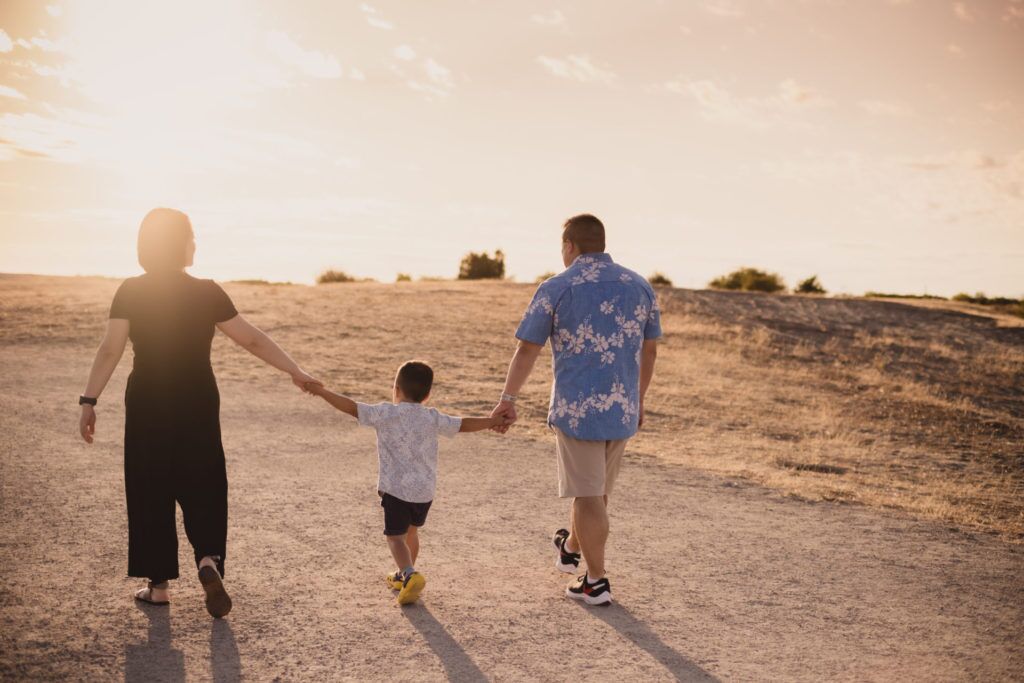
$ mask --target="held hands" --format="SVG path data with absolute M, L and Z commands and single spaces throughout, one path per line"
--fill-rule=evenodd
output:
M 299 369 L 299 370 L 292 374 L 292 382 L 305 393 L 314 394 L 313 387 L 323 388 L 323 383 Z
M 90 405 L 86 404 L 81 406 L 80 426 L 80 433 L 84 441 L 88 443 L 92 444 L 95 431 L 96 416 L 94 407 Z
M 491 430 L 504 435 L 508 430 L 517 420 L 517 415 L 514 403 L 507 401 L 500 401 L 491 412 L 491 418 L 501 417 L 502 421 L 498 424 L 492 425 Z
M 317 380 L 304 382 L 303 391 L 312 395 L 321 396 L 325 391 L 325 387 Z

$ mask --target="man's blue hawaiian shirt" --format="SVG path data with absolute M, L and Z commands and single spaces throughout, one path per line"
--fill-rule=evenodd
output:
M 550 337 L 552 347 L 554 378 L 548 423 L 571 437 L 584 440 L 614 440 L 632 437 L 638 429 L 641 350 L 644 340 L 661 337 L 660 314 L 654 290 L 643 277 L 617 264 L 606 253 L 588 253 L 579 257 L 564 272 L 543 282 L 538 288 L 516 332 L 517 339 L 541 345 Z

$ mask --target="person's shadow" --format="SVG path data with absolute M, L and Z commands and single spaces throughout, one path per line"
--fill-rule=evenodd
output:
M 402 613 L 425 639 L 428 645 L 441 662 L 449 681 L 470 682 L 488 681 L 486 677 L 460 645 L 423 604 L 402 608 Z
M 238 649 L 230 623 L 223 619 L 213 619 L 210 635 L 210 657 L 213 682 L 218 683 L 234 682 L 241 680 L 241 663 Z
M 648 625 L 638 619 L 625 607 L 618 603 L 603 607 L 589 607 L 579 603 L 575 603 L 587 613 L 609 625 L 624 637 L 649 654 L 670 672 L 677 681 L 718 681 L 718 679 L 664 642 Z
M 158 681 L 176 683 L 185 681 L 185 666 L 184 653 L 180 650 L 174 649 L 171 644 L 171 623 L 169 607 L 146 605 L 136 602 L 136 608 L 143 612 L 149 619 L 147 641 L 143 643 L 125 645 L 125 683 Z
M 149 618 L 147 642 L 127 645 L 125 649 L 125 683 L 150 682 L 182 683 L 186 680 L 184 652 L 172 647 L 171 613 L 169 608 L 136 603 L 136 607 Z M 234 682 L 241 680 L 241 665 L 239 653 L 230 623 L 222 619 L 214 619 L 210 634 L 210 657 L 212 680 L 218 683 Z

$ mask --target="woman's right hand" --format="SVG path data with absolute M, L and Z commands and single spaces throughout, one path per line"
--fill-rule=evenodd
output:
M 96 414 L 93 406 L 86 404 L 82 406 L 80 421 L 80 433 L 83 439 L 88 443 L 92 444 L 95 431 Z
M 301 370 L 298 370 L 291 375 L 293 383 L 305 393 L 313 393 L 306 385 L 306 383 L 322 387 L 323 383 L 320 381 Z

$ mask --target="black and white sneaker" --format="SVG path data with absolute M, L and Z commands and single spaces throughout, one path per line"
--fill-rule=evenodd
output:
M 600 579 L 595 582 L 590 583 L 586 574 L 583 574 L 566 588 L 566 595 L 573 599 L 582 601 L 590 605 L 609 605 L 612 601 L 612 597 L 609 580 L 605 578 Z
M 555 565 L 558 570 L 565 573 L 574 574 L 578 570 L 581 557 L 580 553 L 574 553 L 570 552 L 565 549 L 565 542 L 569 535 L 569 531 L 563 528 L 555 532 L 552 540 L 558 551 L 558 555 L 556 559 Z

